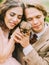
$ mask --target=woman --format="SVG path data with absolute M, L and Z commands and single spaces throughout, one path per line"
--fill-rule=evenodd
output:
M 10 40 L 9 37 L 8 39 L 10 30 L 14 29 L 20 22 L 22 18 L 23 12 L 22 4 L 20 3 L 15 2 L 17 1 L 11 0 L 13 1 L 7 0 L 7 1 L 3 3 L 0 7 L 0 65 L 19 65 L 21 64 L 12 57 L 12 53 L 14 49 L 15 40 L 14 39 L 14 33 L 12 34 Z

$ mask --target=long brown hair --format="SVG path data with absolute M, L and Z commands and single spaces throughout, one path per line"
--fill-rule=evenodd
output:
M 4 20 L 5 15 L 8 10 L 14 7 L 19 7 L 19 6 L 23 8 L 23 4 L 20 2 L 15 1 L 17 0 L 6 0 L 2 5 L 1 3 L 0 10 L 0 26 L 6 27 Z

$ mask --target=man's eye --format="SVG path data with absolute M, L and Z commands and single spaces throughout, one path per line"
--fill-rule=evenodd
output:
M 33 18 L 28 18 L 27 21 L 29 21 L 33 20 Z
M 18 19 L 21 19 L 22 17 L 22 15 L 18 15 Z
M 40 18 L 42 16 L 40 15 L 38 16 L 36 16 L 36 18 Z
M 10 16 L 12 16 L 12 17 L 16 15 L 16 14 L 12 12 L 11 11 Z

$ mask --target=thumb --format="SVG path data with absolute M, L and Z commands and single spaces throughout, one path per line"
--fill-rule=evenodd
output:
M 20 32 L 19 26 L 18 28 L 16 28 L 15 32 Z

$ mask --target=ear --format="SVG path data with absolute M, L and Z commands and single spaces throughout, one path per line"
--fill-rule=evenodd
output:
M 45 22 L 46 18 L 43 14 L 43 16 Z

